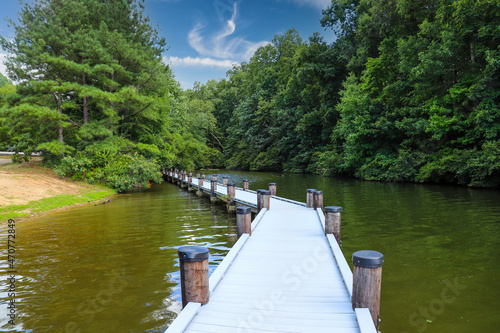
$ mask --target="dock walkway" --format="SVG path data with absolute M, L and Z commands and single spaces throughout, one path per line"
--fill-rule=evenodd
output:
M 189 303 L 164 333 L 235 332 L 247 333 L 298 332 L 375 333 L 376 330 L 369 310 L 365 308 L 353 310 L 351 302 L 352 290 L 352 273 L 333 235 L 324 235 L 324 215 L 321 209 L 307 208 L 305 204 L 271 195 L 269 210 L 262 209 L 252 222 L 252 236 L 243 234 L 211 276 L 209 281 L 210 299 L 207 304 Z M 235 202 L 256 208 L 257 192 L 236 188 Z M 220 196 L 226 195 L 226 187 L 218 183 L 216 193 Z M 204 192 L 211 193 L 210 182 L 205 181 L 202 187 Z M 193 177 L 192 186 L 198 188 L 198 180 Z

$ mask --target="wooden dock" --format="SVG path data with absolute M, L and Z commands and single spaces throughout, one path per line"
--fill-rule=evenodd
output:
M 271 196 L 269 210 L 263 208 L 253 220 L 251 225 L 252 235 L 243 234 L 209 278 L 210 300 L 204 305 L 192 302 L 187 304 L 165 333 L 190 332 L 239 332 L 243 333 L 296 332 L 377 333 L 369 308 L 358 308 L 354 310 L 351 302 L 353 283 L 353 275 L 334 236 L 330 234 L 325 236 L 325 216 L 321 209 L 306 208 L 306 204 L 281 198 L 277 196 Z M 235 199 L 237 204 L 257 208 L 257 192 L 236 188 Z M 190 186 L 207 194 L 212 194 L 210 181 L 205 180 L 201 189 L 197 178 L 193 177 Z M 218 182 L 216 196 L 227 201 L 227 188 Z M 180 175 L 174 173 L 170 176 L 172 180 L 181 179 Z

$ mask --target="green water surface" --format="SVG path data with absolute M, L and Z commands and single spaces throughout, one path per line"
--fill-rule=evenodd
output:
M 11 298 L 8 294 L 7 225 L 1 225 L 0 232 L 2 280 L 0 287 L 0 332 L 163 332 L 179 311 L 180 290 L 176 247 L 187 244 L 207 246 L 210 250 L 210 267 L 211 273 L 236 241 L 235 217 L 228 214 L 223 204 L 211 205 L 207 198 L 200 198 L 169 183 L 163 183 L 148 191 L 123 194 L 108 204 L 78 208 L 16 224 L 16 314 L 15 325 L 8 324 L 7 307 Z M 385 333 L 421 332 L 500 332 L 500 192 L 447 186 L 434 186 L 411 184 L 394 184 L 327 178 L 317 176 L 238 172 L 219 172 L 220 177 L 227 176 L 240 187 L 242 179 L 250 179 L 250 189 L 266 188 L 269 181 L 278 183 L 278 195 L 304 202 L 307 187 L 324 191 L 324 204 L 342 206 L 342 249 L 349 263 L 353 252 L 367 249 L 380 251 L 386 256 L 383 270 L 380 330 Z

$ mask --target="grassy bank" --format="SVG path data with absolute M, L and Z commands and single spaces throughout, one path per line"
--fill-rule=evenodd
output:
M 30 163 L 20 164 L 9 164 L 0 166 L 0 221 L 6 221 L 9 219 L 23 219 L 70 208 L 98 202 L 102 202 L 117 193 L 113 190 L 102 186 L 89 184 L 68 179 L 63 179 L 57 176 L 51 169 L 43 167 L 40 161 L 31 161 Z

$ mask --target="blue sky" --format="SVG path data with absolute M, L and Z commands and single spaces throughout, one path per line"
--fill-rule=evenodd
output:
M 164 61 L 170 64 L 177 79 L 185 89 L 192 87 L 195 81 L 203 83 L 211 79 L 223 78 L 232 65 L 249 59 L 257 48 L 271 42 L 275 34 L 282 34 L 292 27 L 296 28 L 304 39 L 316 32 L 322 34 L 329 43 L 335 38 L 333 32 L 324 30 L 319 23 L 322 9 L 326 8 L 331 1 L 325 0 L 146 0 L 146 12 L 150 17 L 152 24 L 160 29 L 161 35 L 165 37 L 169 48 L 164 55 Z M 8 37 L 13 37 L 13 29 L 8 27 L 4 17 L 16 18 L 21 7 L 17 0 L 1 1 L 0 8 L 1 17 L 0 26 L 0 35 Z M 4 61 L 6 54 L 0 48 L 0 62 Z M 0 72 L 6 75 L 4 65 L 0 63 Z

